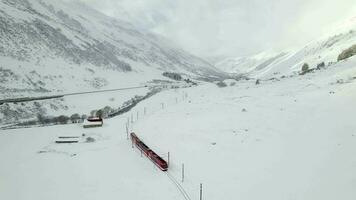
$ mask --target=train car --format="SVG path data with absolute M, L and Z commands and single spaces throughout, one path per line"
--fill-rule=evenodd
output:
M 134 133 L 129 134 L 131 135 L 131 139 L 133 143 L 134 145 L 135 143 L 135 146 L 147 156 L 148 156 L 150 149 L 147 145 L 140 140 Z
M 135 133 L 131 133 L 130 136 L 133 144 L 143 153 L 148 157 L 149 157 L 152 162 L 159 168 L 163 171 L 167 171 L 168 169 L 168 163 L 147 146 L 144 142 L 139 139 Z
M 140 141 L 138 137 L 137 137 L 135 133 L 131 133 L 130 135 L 132 142 L 136 144 L 139 140 Z
M 168 169 L 168 163 L 155 153 L 156 152 L 151 151 L 149 155 L 149 157 L 154 164 L 163 171 L 167 171 Z
M 138 142 L 136 146 L 147 156 L 149 156 L 150 151 L 151 151 L 149 147 L 141 141 L 139 142 Z

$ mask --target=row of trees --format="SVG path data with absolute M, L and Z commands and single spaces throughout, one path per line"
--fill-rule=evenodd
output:
M 69 116 L 64 115 L 56 116 L 45 116 L 41 114 L 37 114 L 37 122 L 40 124 L 61 124 L 76 123 L 80 123 L 89 117 L 86 115 L 81 115 L 77 113 L 76 113 Z M 107 118 L 113 113 L 118 112 L 119 110 L 131 105 L 135 104 L 143 98 L 143 97 L 139 96 L 135 96 L 135 97 L 125 102 L 124 103 L 122 108 L 115 109 L 109 106 L 105 106 L 104 108 L 97 110 L 93 110 L 90 112 L 90 116 L 94 117 Z
M 317 68 L 314 68 L 310 69 L 308 63 L 304 63 L 301 69 L 300 75 L 303 75 L 307 73 L 311 72 L 315 70 L 320 70 L 326 66 L 324 62 L 320 63 L 315 67 Z
M 75 113 L 69 117 L 65 115 L 55 116 L 43 116 L 42 114 L 38 114 L 37 116 L 37 120 L 39 124 L 60 124 L 75 123 L 79 123 L 84 121 L 87 117 L 87 115 L 81 115 L 77 113 Z
M 105 106 L 104 108 L 97 110 L 93 110 L 90 112 L 90 116 L 97 117 L 106 118 L 118 115 L 128 111 L 133 107 L 139 102 L 150 97 L 151 96 L 162 90 L 158 88 L 152 90 L 144 96 L 139 96 L 137 95 L 129 100 L 124 102 L 122 106 L 116 109 L 113 108 L 109 106 Z M 24 125 L 46 124 L 61 124 L 76 123 L 80 123 L 89 117 L 86 115 L 81 115 L 77 113 L 76 113 L 69 116 L 64 115 L 56 116 L 45 116 L 41 114 L 37 114 L 37 120 L 30 121 L 23 124 Z

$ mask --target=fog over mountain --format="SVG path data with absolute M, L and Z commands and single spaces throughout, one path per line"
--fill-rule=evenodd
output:
M 261 52 L 269 49 L 280 50 L 292 47 L 299 47 L 323 34 L 342 21 L 355 15 L 356 11 L 356 6 L 353 0 L 342 0 L 338 1 L 330 0 L 292 0 L 288 1 L 272 0 L 267 2 L 260 0 L 229 0 L 225 1 L 213 0 L 196 0 L 192 1 L 186 0 L 169 1 L 163 0 L 152 0 L 148 1 L 142 0 L 80 0 L 108 15 L 133 22 L 136 26 L 144 28 L 163 35 L 174 41 L 183 48 L 199 56 L 205 57 L 226 56 L 244 56 Z

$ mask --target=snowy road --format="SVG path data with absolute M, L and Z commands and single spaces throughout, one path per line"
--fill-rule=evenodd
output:
M 71 96 L 87 94 L 92 94 L 110 92 L 121 91 L 126 90 L 130 90 L 146 88 L 148 86 L 138 86 L 136 87 L 121 88 L 115 89 L 99 90 L 95 91 L 79 92 L 70 93 L 58 95 L 49 96 L 33 97 L 24 97 L 20 98 L 4 99 L 0 100 L 0 105 L 6 103 L 24 102 L 40 100 L 45 100 L 49 99 L 62 98 L 66 96 Z

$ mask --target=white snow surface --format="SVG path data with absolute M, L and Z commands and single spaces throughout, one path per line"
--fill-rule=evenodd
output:
M 179 182 L 182 162 L 185 166 L 185 181 L 181 184 L 192 199 L 199 199 L 199 184 L 203 182 L 203 199 L 216 200 L 226 199 L 321 200 L 356 200 L 356 125 L 355 121 L 356 105 L 356 57 L 331 66 L 326 69 L 301 76 L 288 77 L 279 81 L 262 81 L 258 86 L 252 81 L 240 81 L 234 86 L 219 88 L 213 84 L 205 84 L 197 87 L 165 91 L 142 102 L 129 113 L 104 121 L 103 128 L 83 129 L 81 124 L 12 130 L 1 130 L 0 135 L 0 199 L 25 200 L 29 199 L 44 200 L 65 199 L 69 200 L 126 199 L 134 200 L 151 199 L 157 200 L 184 199 L 165 173 L 156 168 L 150 160 L 140 154 L 137 149 L 132 148 L 125 131 L 125 124 L 132 115 L 135 122 L 130 127 L 148 146 L 165 159 L 170 151 L 170 162 L 169 171 Z M 80 136 L 80 142 L 76 144 L 54 144 L 59 136 Z M 94 138 L 95 142 L 85 143 L 86 136 Z M 146 116 L 142 113 L 146 107 Z

